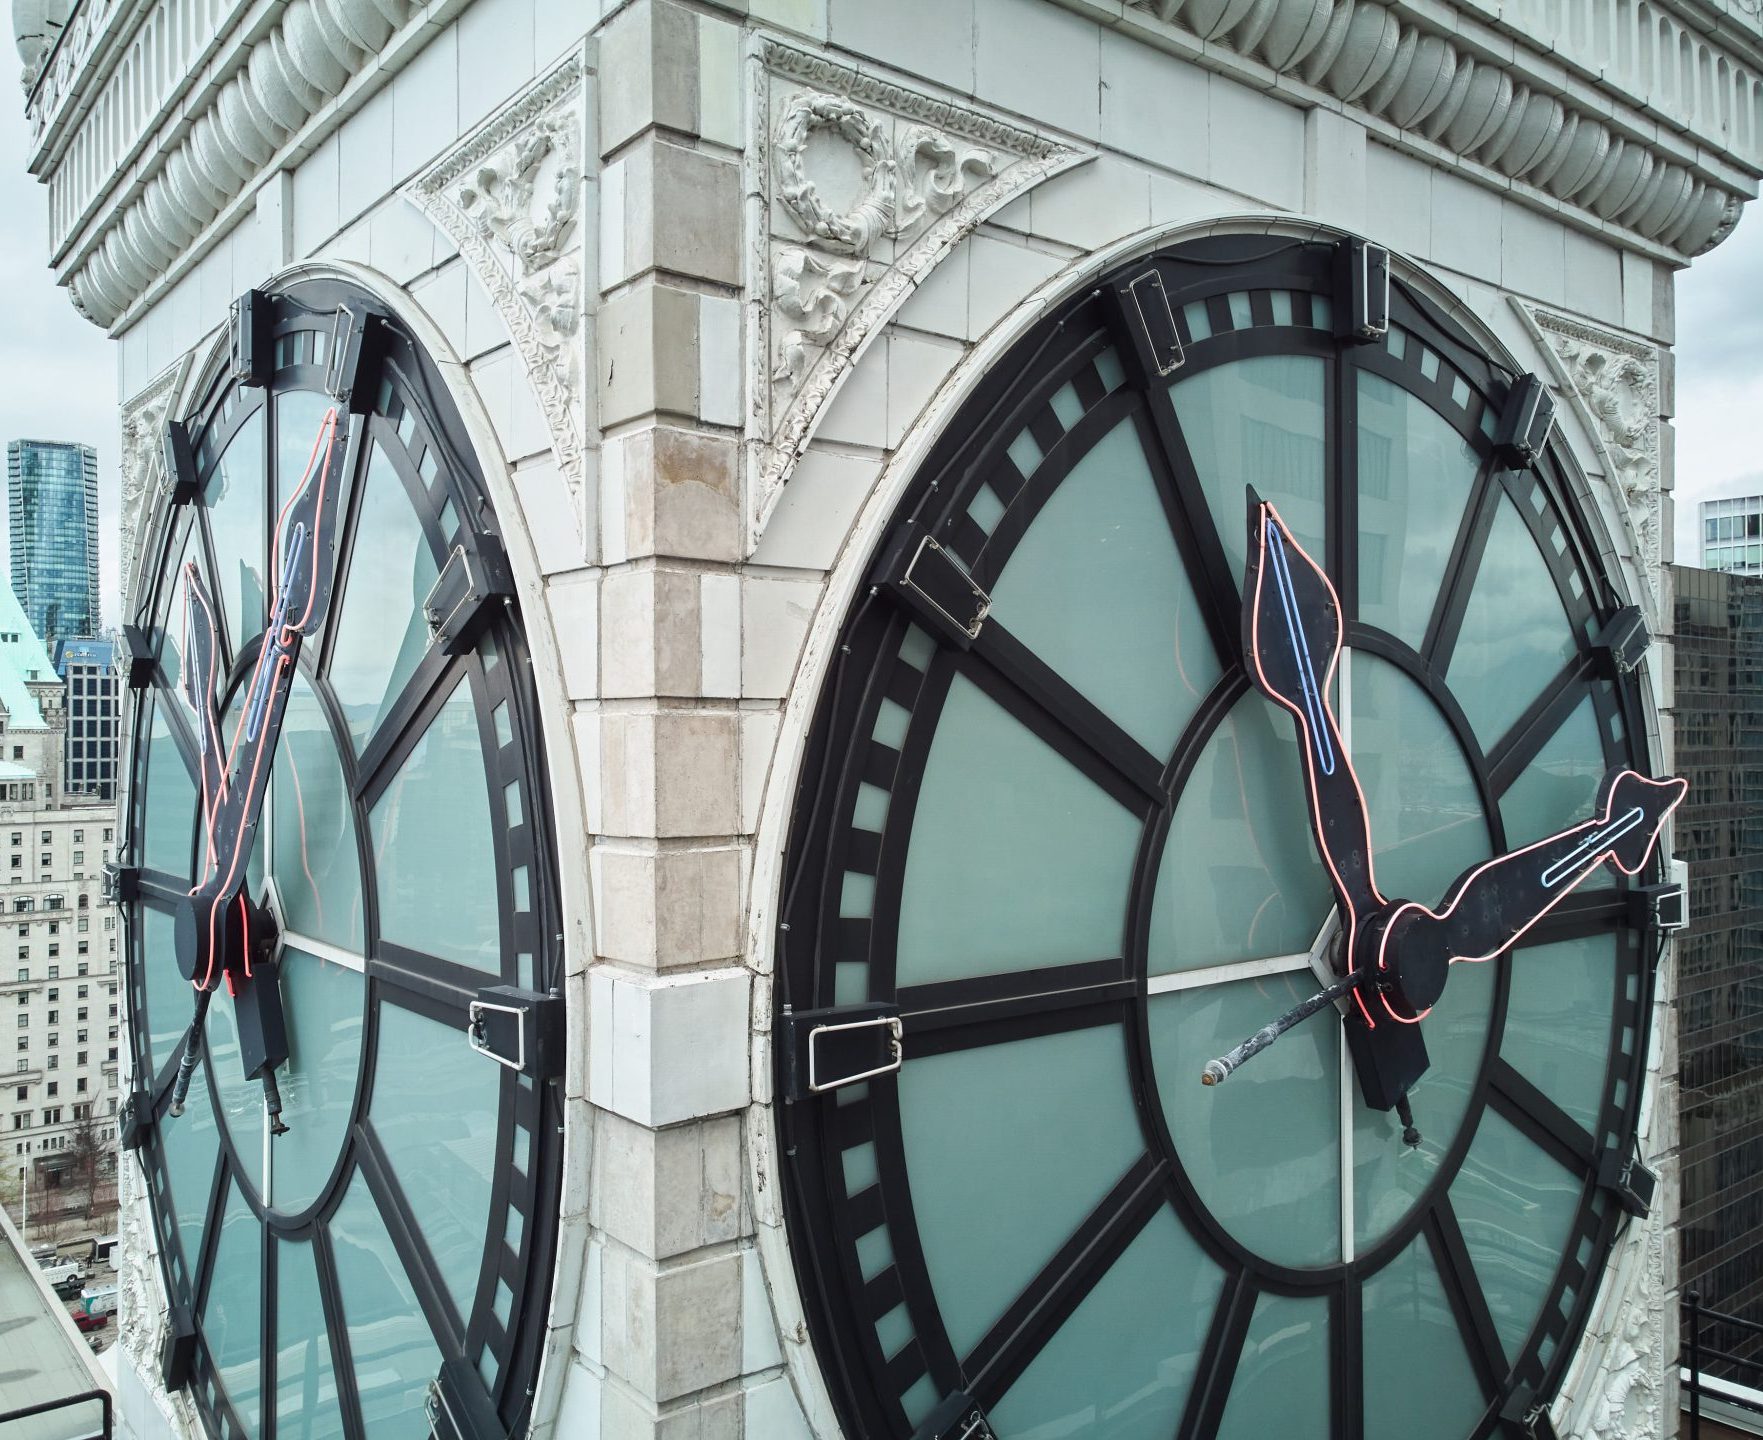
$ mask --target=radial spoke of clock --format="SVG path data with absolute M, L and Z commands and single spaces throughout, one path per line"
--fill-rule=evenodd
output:
M 1596 1165 L 1598 1150 L 1596 1139 L 1534 1084 L 1503 1059 L 1495 1059 L 1487 1073 L 1491 1108 L 1508 1120 L 1576 1175 L 1586 1175 Z
M 366 975 L 384 990 L 391 990 L 398 1002 L 463 1030 L 469 1006 L 483 985 L 497 976 L 381 939 L 376 952 L 365 961 Z
M 337 1389 L 346 1440 L 367 1440 L 356 1382 L 356 1373 L 352 1358 L 346 1316 L 343 1309 L 335 1255 L 328 1226 L 313 1226 L 312 1239 L 318 1276 L 322 1311 L 332 1353 L 332 1372 Z
M 1165 763 L 1150 753 L 997 622 L 988 621 L 973 649 L 1041 712 L 1079 742 L 1087 752 L 1101 760 L 1145 802 L 1162 802 L 1161 774 Z
M 1173 519 L 1178 546 L 1200 595 L 1208 626 L 1221 655 L 1228 662 L 1242 656 L 1240 578 L 1233 572 L 1184 437 L 1167 385 L 1153 384 L 1146 393 L 1147 416 L 1157 444 L 1145 446 L 1156 482 Z
M 1259 1294 L 1245 1271 L 1235 1270 L 1227 1273 L 1206 1340 L 1200 1353 L 1184 1416 L 1177 1432 L 1177 1440 L 1212 1440 L 1217 1435 L 1230 1394 Z
M 445 1358 L 460 1359 L 464 1356 L 464 1335 L 471 1316 L 460 1315 L 447 1288 L 439 1279 L 442 1272 L 405 1197 L 402 1187 L 369 1118 L 365 1118 L 355 1126 L 355 1151 L 359 1167 L 436 1342 Z
M 1591 692 L 1593 661 L 1583 652 L 1570 661 L 1545 685 L 1511 728 L 1488 752 L 1487 763 L 1491 790 L 1501 797 L 1530 767 L 1543 747 L 1557 734 Z
M 1121 1021 L 1137 990 L 1124 960 L 1116 958 L 908 987 L 897 994 L 907 1056 L 914 1058 Z
M 1503 492 L 1492 476 L 1490 462 L 1479 472 L 1450 555 L 1420 652 L 1435 673 L 1442 675 L 1447 672 Z
M 971 1393 L 984 1406 L 995 1404 L 1165 1203 L 1168 1162 L 1146 1154 L 1127 1171 L 1055 1255 L 1048 1262 L 962 1362 Z
M 1485 1398 L 1491 1399 L 1499 1392 L 1509 1367 L 1488 1301 L 1448 1195 L 1441 1194 L 1426 1217 L 1425 1235 L 1460 1334 Z

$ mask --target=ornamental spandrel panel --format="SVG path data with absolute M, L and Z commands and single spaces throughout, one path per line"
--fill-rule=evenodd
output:
M 751 287 L 763 296 L 756 336 L 749 336 L 752 423 L 760 437 L 750 493 L 750 536 L 757 537 L 823 409 L 872 336 L 942 259 L 988 215 L 1048 178 L 1090 158 L 1086 152 L 1009 122 L 779 43 L 764 40 L 759 47 L 758 83 L 764 127 L 748 159 L 763 208 L 763 246 Z

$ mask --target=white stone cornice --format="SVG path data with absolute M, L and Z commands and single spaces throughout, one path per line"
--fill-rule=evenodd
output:
M 1763 167 L 1763 134 L 1754 133 L 1763 92 L 1743 67 L 1724 66 L 1725 102 L 1714 92 L 1695 114 L 1726 108 L 1735 135 L 1742 122 L 1744 149 L 1705 155 L 1695 144 L 1673 143 L 1650 113 L 1655 102 L 1670 122 L 1667 88 L 1646 97 L 1647 108 L 1628 111 L 1588 83 L 1579 92 L 1544 77 L 1568 78 L 1559 61 L 1521 52 L 1514 43 L 1477 45 L 1442 21 L 1455 18 L 1452 7 L 1438 6 L 1440 24 L 1418 6 L 1370 0 L 1126 0 L 1127 11 L 1264 66 L 1409 133 L 1679 256 L 1699 255 L 1729 235 Z M 1689 141 L 1721 146 L 1724 135 L 1685 129 Z M 1643 50 L 1655 43 L 1635 33 L 1627 42 Z

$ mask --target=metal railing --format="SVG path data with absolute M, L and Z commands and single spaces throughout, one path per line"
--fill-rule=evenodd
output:
M 1744 1375 L 1744 1384 L 1763 1390 L 1763 1359 L 1741 1355 L 1704 1343 L 1704 1322 L 1709 1323 L 1717 1335 L 1725 1328 L 1747 1335 L 1763 1336 L 1763 1324 L 1714 1311 L 1701 1305 L 1699 1291 L 1688 1291 L 1682 1303 L 1685 1321 L 1682 1367 L 1685 1373 L 1689 1408 L 1688 1440 L 1700 1440 L 1701 1400 L 1705 1392 L 1702 1376 L 1703 1368 L 1711 1362 L 1730 1367 Z M 1722 1336 L 1722 1344 L 1733 1344 Z
M 95 1389 L 70 1396 L 0 1413 L 0 1438 L 8 1434 L 8 1426 L 13 1422 L 97 1402 L 100 1408 L 99 1428 L 81 1437 L 81 1440 L 112 1440 L 112 1398 L 107 1390 Z

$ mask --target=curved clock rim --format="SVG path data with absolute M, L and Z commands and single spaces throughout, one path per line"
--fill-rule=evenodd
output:
M 797 687 L 814 698 L 796 710 L 779 739 L 761 818 L 759 853 L 769 873 L 755 876 L 753 934 L 759 938 L 766 972 L 777 964 L 777 931 L 789 877 L 784 863 L 798 829 L 797 797 L 827 699 L 831 666 L 877 554 L 903 512 L 904 500 L 955 423 L 989 387 L 1006 388 L 993 378 L 1049 315 L 1068 311 L 1097 280 L 1142 256 L 1182 249 L 1190 242 L 1215 237 L 1294 242 L 1317 239 L 1318 228 L 1284 221 L 1176 226 L 1089 258 L 1079 272 L 1064 274 L 1043 288 L 1044 303 L 1022 306 L 1004 333 L 989 336 L 962 360 L 926 422 L 907 436 L 851 526 L 810 633 Z M 1573 443 L 1559 433 L 1550 444 L 1567 504 L 1602 563 L 1601 574 L 1619 600 L 1629 600 L 1629 573 L 1608 558 L 1619 551 L 1610 541 L 1606 512 L 1575 457 Z M 1462 338 L 1460 343 L 1510 375 L 1520 372 L 1506 343 L 1432 278 L 1396 258 L 1392 268 L 1417 296 L 1428 319 Z M 794 1253 L 807 1242 L 801 1233 L 771 1235 L 761 1226 L 761 1247 L 786 1326 L 801 1318 L 814 1328 Z M 753 1172 L 758 1187 L 787 1173 L 777 1108 L 755 1113 Z M 1377 1268 L 1410 1240 L 1427 1205 L 1422 1196 L 1404 1221 L 1363 1255 L 1335 1266 L 1335 1274 Z M 816 1357 L 791 1357 L 799 1387 L 822 1416 L 837 1410 L 820 1371 L 834 1363 L 824 1348 Z M 1638 1037 L 1640 1081 L 1629 1103 L 1630 1133 L 1645 1133 L 1654 1098 L 1645 1082 L 1646 1033 Z M 1651 761 L 1655 735 L 1652 697 L 1642 685 L 1638 697 L 1640 721 L 1630 738 Z M 764 1026 L 753 1037 L 763 1068 L 776 1076 L 779 1046 Z M 1497 1046 L 1508 985 L 1502 969 L 1488 1052 Z M 1466 1148 L 1481 1106 L 1476 1104 L 1456 1136 L 1453 1170 Z M 1289 1271 L 1283 1276 L 1268 1272 L 1268 1281 L 1314 1286 L 1319 1271 Z M 1468 732 L 1465 717 L 1453 704 L 1445 706 L 1458 741 Z M 1484 785 L 1480 789 L 1497 837 L 1503 822 Z M 1659 1002 L 1655 993 L 1639 1021 L 1644 1033 Z M 1594 1286 L 1579 1307 L 1580 1327 L 1599 1287 Z M 1145 1007 L 1140 999 L 1137 1026 L 1143 1031 Z M 1560 1374 L 1565 1357 L 1550 1366 Z
M 484 695 L 503 695 L 516 730 L 518 764 L 522 765 L 526 831 L 532 842 L 533 914 L 543 916 L 531 948 L 535 976 L 562 985 L 566 898 L 558 879 L 561 850 L 569 848 L 580 827 L 567 824 L 575 804 L 548 759 L 547 732 L 542 722 L 560 685 L 556 666 L 530 663 L 534 654 L 556 653 L 542 606 L 508 632 L 517 642 L 501 666 L 504 675 L 487 691 L 476 659 L 436 683 L 439 688 L 405 717 L 406 739 L 388 746 L 389 764 L 398 765 L 446 700 L 465 697 L 487 726 Z M 453 447 L 441 466 L 464 490 L 487 501 L 519 582 L 526 582 L 537 569 L 518 496 L 512 490 L 494 433 L 471 386 L 455 388 L 446 381 L 445 367 L 462 368 L 437 330 L 400 290 L 383 291 L 381 278 L 354 266 L 302 265 L 262 287 L 276 305 L 305 303 L 323 309 L 343 298 L 391 320 L 401 336 L 397 343 L 420 377 L 408 403 L 424 407 L 425 423 L 438 427 L 434 444 Z M 557 1369 L 545 1340 L 561 1224 L 560 1186 L 565 1146 L 586 1143 L 579 1126 L 562 1124 L 561 1078 L 555 1086 L 536 1085 L 522 1108 L 545 1107 L 553 1094 L 559 1113 L 528 1132 L 535 1137 L 529 1163 L 539 1202 L 525 1218 L 521 1294 L 514 1318 L 523 1336 L 492 1371 L 501 1387 L 518 1374 L 517 1391 L 529 1397 L 535 1385 L 555 1385 Z M 270 1235 L 310 1236 L 321 1216 L 335 1209 L 363 1171 L 355 1136 L 368 1105 L 384 1005 L 362 972 L 358 1002 L 362 1023 L 348 1118 L 318 1193 L 286 1211 L 264 1201 L 255 1167 L 243 1163 L 232 1125 L 218 1116 L 219 1164 L 220 1185 L 246 1202 L 267 1248 Z M 128 612 L 156 619 L 177 553 L 181 506 L 168 505 L 162 492 L 142 519 L 140 558 L 133 572 Z M 210 396 L 227 392 L 227 342 L 223 335 L 173 388 L 166 415 L 208 414 Z M 375 906 L 373 843 L 362 798 L 351 800 L 358 875 L 367 907 Z M 138 723 L 131 747 L 127 814 L 139 863 L 140 801 L 148 732 Z M 344 765 L 353 761 L 349 730 L 327 685 L 312 685 L 330 744 Z M 231 659 L 228 689 L 235 690 L 261 640 L 259 635 Z M 154 704 L 179 702 L 157 677 L 146 688 Z M 316 647 L 302 655 L 300 668 L 310 685 L 320 662 Z M 139 1077 L 145 1039 L 129 1035 L 132 1067 Z M 126 922 L 131 970 L 140 946 L 139 925 Z M 162 1270 L 153 1282 L 175 1296 L 178 1285 Z M 155 1224 L 155 1248 L 169 1264 L 165 1233 Z M 365 936 L 377 933 L 370 912 L 361 918 Z M 535 1412 L 529 1400 L 518 1423 L 524 1428 Z M 365 447 L 355 475 L 365 476 L 368 456 Z M 572 1005 L 567 1022 L 572 1030 L 581 1023 Z M 492 1215 L 501 1215 L 504 1200 L 492 1199 Z M 509 1109 L 507 1098 L 495 1102 L 498 1116 Z M 266 1300 L 265 1317 L 274 1316 L 275 1304 Z M 274 1404 L 273 1390 L 256 1403 Z M 485 1245 L 502 1244 L 493 1230 Z M 267 475 L 277 474 L 272 450 Z M 492 1121 L 506 1135 L 506 1120 Z M 208 1084 L 209 1065 L 198 1083 Z M 501 967 L 485 981 L 502 978 Z M 218 1226 L 217 1214 L 202 1223 Z

